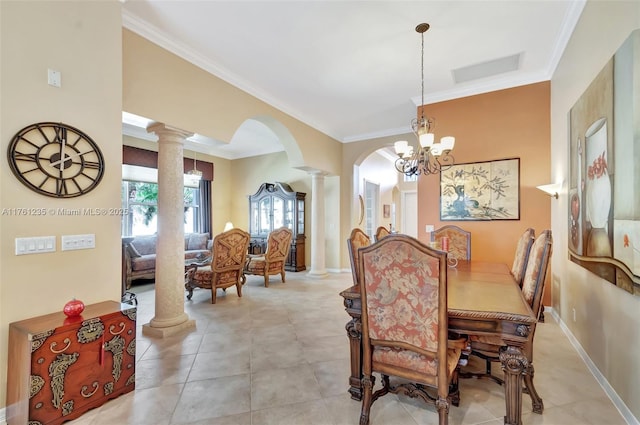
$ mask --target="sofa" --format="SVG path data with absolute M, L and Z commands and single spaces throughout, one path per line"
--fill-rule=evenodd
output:
M 123 285 L 126 289 L 130 288 L 133 280 L 140 279 L 155 279 L 157 234 L 148 236 L 128 237 L 123 237 Z M 209 256 L 211 252 L 212 242 L 208 233 L 186 233 L 184 239 L 185 260 Z

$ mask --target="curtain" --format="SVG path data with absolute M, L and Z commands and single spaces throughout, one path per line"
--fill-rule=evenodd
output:
M 212 223 L 211 204 L 212 200 L 211 187 L 211 181 L 202 179 L 199 185 L 200 204 L 199 213 L 200 211 L 199 224 L 200 232 L 203 233 L 208 232 L 211 238 L 213 237 L 212 230 Z

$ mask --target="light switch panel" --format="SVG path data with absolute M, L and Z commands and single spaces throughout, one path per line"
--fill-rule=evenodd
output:
M 15 255 L 23 255 L 44 253 L 56 251 L 56 236 L 46 236 L 42 237 L 15 238 Z

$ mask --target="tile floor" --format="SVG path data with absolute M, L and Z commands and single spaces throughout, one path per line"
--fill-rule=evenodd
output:
M 153 339 L 142 335 L 141 327 L 154 316 L 154 284 L 136 284 L 132 289 L 139 295 L 136 390 L 87 413 L 68 425 L 134 424 L 139 425 L 327 425 L 358 424 L 361 404 L 348 396 L 349 354 L 345 325 L 348 319 L 339 292 L 350 285 L 351 273 L 332 274 L 321 280 L 311 279 L 302 273 L 287 273 L 287 283 L 282 284 L 277 276 L 271 277 L 270 288 L 264 288 L 262 277 L 248 275 L 242 298 L 237 297 L 235 288 L 229 288 L 224 295 L 219 289 L 217 305 L 210 304 L 210 290 L 195 289 L 192 301 L 185 301 L 185 310 L 196 323 L 196 329 L 165 339 Z M 588 370 L 550 314 L 546 314 L 547 322 L 538 326 L 535 344 L 536 387 L 545 404 L 544 415 L 532 414 L 530 397 L 523 395 L 523 421 L 524 425 L 625 424 L 624 420 Z M 461 405 L 450 409 L 450 424 L 502 424 L 504 412 L 504 388 L 488 380 L 461 379 Z M 433 407 L 409 398 L 390 394 L 374 402 L 371 413 L 371 425 L 425 425 L 438 423 L 438 416 Z

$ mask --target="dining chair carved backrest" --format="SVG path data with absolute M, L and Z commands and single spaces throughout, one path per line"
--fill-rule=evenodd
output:
M 291 229 L 284 227 L 270 231 L 267 241 L 267 247 L 265 253 L 260 255 L 250 255 L 245 267 L 245 274 L 258 275 L 263 276 L 265 287 L 269 287 L 269 276 L 280 274 L 282 282 L 285 283 L 285 265 L 289 255 L 291 246 L 291 242 L 293 234 Z
M 543 308 L 542 300 L 548 273 L 552 251 L 553 243 L 551 230 L 544 230 L 535 239 L 532 245 L 523 278 L 522 293 L 524 298 L 531 308 L 534 315 L 538 318 Z M 505 382 L 501 378 L 491 373 L 491 362 L 500 362 L 499 351 L 504 344 L 499 336 L 470 336 L 469 338 L 472 354 L 485 360 L 485 372 L 462 372 L 461 377 L 489 378 L 501 385 Z M 542 414 L 543 406 L 542 400 L 538 394 L 533 383 L 534 372 L 532 363 L 533 357 L 533 341 L 535 333 L 535 325 L 528 335 L 528 341 L 524 348 L 525 353 L 530 362 L 527 368 L 527 372 L 524 377 L 524 383 L 526 391 L 532 399 L 533 411 Z
M 375 236 L 375 240 L 376 242 L 385 237 L 391 234 L 391 232 L 387 228 L 383 226 L 379 226 L 376 230 Z
M 390 392 L 395 394 L 400 393 L 416 397 L 436 406 L 441 424 L 447 424 L 449 407 L 454 395 L 450 391 L 458 386 L 451 386 L 461 352 L 460 348 L 448 348 L 447 277 L 446 253 L 431 248 L 412 237 L 405 235 L 390 235 L 371 245 L 359 250 L 360 273 L 359 278 L 362 304 L 363 392 L 360 425 L 368 425 L 372 403 L 381 396 Z M 373 392 L 374 381 L 373 372 L 381 375 L 382 388 Z
M 436 242 L 441 242 L 443 237 L 447 237 L 448 241 L 449 249 L 448 248 L 449 256 L 459 260 L 471 260 L 471 233 L 455 225 L 446 225 L 434 230 L 434 237 Z
M 238 228 L 234 228 L 214 236 L 213 241 L 211 263 L 210 265 L 197 268 L 191 277 L 185 284 L 185 287 L 188 292 L 187 299 L 191 299 L 195 287 L 211 289 L 211 303 L 215 304 L 217 297 L 217 289 L 223 289 L 224 292 L 228 287 L 236 285 L 238 296 L 242 298 L 242 286 L 245 280 L 243 269 L 245 265 L 247 252 L 250 241 L 250 233 Z
M 512 275 L 521 288 L 531 248 L 535 239 L 535 231 L 531 228 L 527 228 L 523 233 L 518 240 L 511 270 Z
M 347 241 L 348 250 L 351 266 L 353 281 L 354 286 L 358 284 L 359 272 L 358 249 L 370 245 L 371 241 L 368 235 L 364 231 L 359 228 L 354 228 L 351 232 L 349 239 Z

